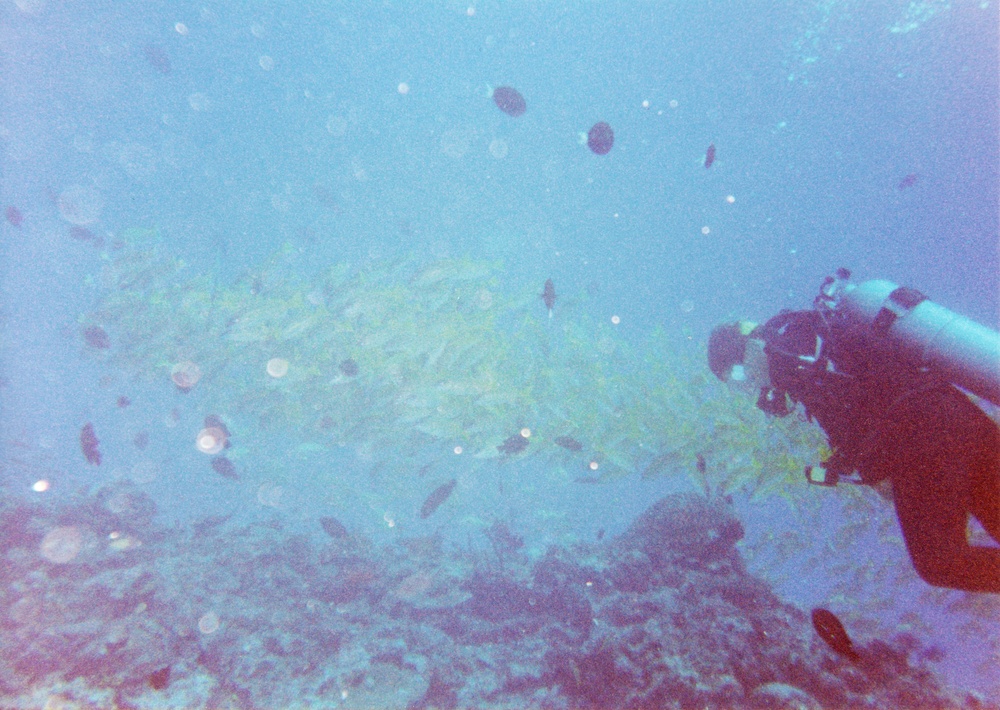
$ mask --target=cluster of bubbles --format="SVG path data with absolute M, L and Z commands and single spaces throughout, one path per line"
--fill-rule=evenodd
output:
M 93 353 L 134 376 L 171 385 L 182 394 L 197 389 L 201 408 L 218 414 L 231 426 L 295 431 L 295 439 L 312 446 L 351 447 L 374 465 L 392 468 L 429 447 L 449 456 L 463 451 L 473 467 L 499 457 L 538 458 L 553 464 L 548 470 L 612 477 L 638 472 L 648 476 L 686 473 L 711 490 L 780 485 L 802 470 L 792 451 L 815 452 L 816 441 L 793 421 L 770 424 L 712 380 L 702 363 L 688 360 L 665 332 L 655 332 L 641 348 L 626 341 L 617 326 L 622 318 L 593 312 L 586 294 L 561 297 L 551 319 L 534 286 L 508 286 L 499 264 L 454 258 L 427 263 L 414 258 L 371 265 L 360 271 L 340 263 L 312 280 L 301 276 L 277 255 L 267 268 L 231 284 L 189 273 L 181 262 L 164 254 L 152 233 L 128 233 L 99 280 L 106 289 L 89 321 L 110 333 L 114 346 Z M 228 433 L 207 427 L 196 437 L 196 448 L 210 456 L 223 450 Z M 509 436 L 530 430 L 530 445 L 511 454 L 502 448 Z M 714 461 L 708 473 L 695 471 L 699 454 Z M 580 449 L 568 449 L 556 439 L 578 441 Z M 248 455 L 263 457 L 275 452 L 253 451 Z

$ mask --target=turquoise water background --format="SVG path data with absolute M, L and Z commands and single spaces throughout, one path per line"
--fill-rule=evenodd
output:
M 499 260 L 502 289 L 534 295 L 550 277 L 559 293 L 553 322 L 582 300 L 603 323 L 618 315 L 618 337 L 637 344 L 661 327 L 685 362 L 698 363 L 710 328 L 726 318 L 765 318 L 783 308 L 807 308 L 824 276 L 845 265 L 860 279 L 885 278 L 911 286 L 953 309 L 994 327 L 1000 319 L 998 9 L 996 2 L 715 2 L 143 3 L 7 0 L 0 8 L 0 207 L 18 210 L 0 226 L 0 426 L 5 494 L 30 496 L 39 476 L 51 481 L 50 496 L 127 477 L 139 464 L 156 469 L 145 484 L 166 518 L 184 522 L 206 514 L 279 515 L 292 527 L 314 530 L 317 516 L 332 514 L 375 540 L 440 532 L 461 543 L 490 514 L 512 520 L 530 547 L 618 532 L 659 495 L 691 486 L 681 474 L 641 479 L 637 472 L 595 485 L 555 481 L 534 463 L 501 471 L 502 480 L 463 481 L 463 459 L 446 460 L 416 480 L 425 459 L 412 467 L 416 491 L 456 476 L 463 483 L 455 498 L 426 522 L 413 515 L 421 500 L 380 495 L 365 459 L 353 447 L 311 448 L 291 425 L 238 432 L 284 460 L 279 494 L 261 494 L 271 475 L 244 459 L 248 482 L 238 485 L 215 476 L 191 443 L 204 413 L 165 382 L 154 386 L 86 352 L 78 331 L 101 297 L 101 273 L 127 229 L 156 229 L 163 251 L 222 284 L 259 272 L 279 252 L 283 271 L 307 279 L 340 262 L 359 270 L 397 259 Z M 845 537 L 840 498 L 825 490 L 818 520 L 789 517 L 781 500 L 736 500 L 748 530 L 747 563 L 795 604 L 833 607 L 862 639 L 904 628 L 947 651 L 938 668 L 957 686 L 999 697 L 1000 634 L 983 619 L 997 604 L 957 592 L 932 592 L 914 576 L 895 590 L 856 571 L 889 560 L 906 576 L 905 550 L 879 540 L 894 523 L 890 503 L 870 503 L 871 528 Z M 513 119 L 494 106 L 490 91 L 501 84 L 516 87 L 528 103 L 525 115 Z M 105 462 L 88 468 L 79 451 L 79 428 L 91 420 L 102 439 Z M 605 157 L 592 154 L 580 138 L 598 120 L 613 126 L 616 144 Z M 89 217 L 73 217 L 66 202 L 83 193 Z M 150 448 L 138 453 L 130 442 L 139 429 L 150 432 Z M 70 236 L 73 219 L 103 245 Z M 786 548 L 771 543 L 784 532 L 798 537 Z M 704 167 L 707 146 L 715 145 L 715 164 Z M 128 394 L 133 405 L 121 411 L 115 397 Z

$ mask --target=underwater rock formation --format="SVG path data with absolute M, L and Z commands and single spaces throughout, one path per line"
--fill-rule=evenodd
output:
M 440 708 L 753 707 L 960 707 L 963 702 L 944 693 L 913 643 L 857 640 L 857 662 L 832 652 L 814 633 L 806 613 L 779 600 L 766 584 L 748 574 L 735 544 L 743 533 L 739 521 L 721 500 L 681 494 L 656 502 L 622 534 L 600 544 L 553 547 L 535 561 L 517 544 L 502 556 L 403 542 L 377 550 L 369 543 L 343 544 L 343 536 L 287 534 L 280 520 L 238 527 L 226 518 L 182 529 L 157 523 L 153 502 L 137 489 L 121 485 L 59 503 L 18 503 L 9 495 L 0 499 L 0 578 L 0 706 L 21 707 L 60 703 L 67 707 L 264 707 L 303 706 Z M 74 559 L 55 563 L 39 554 L 39 546 L 50 529 L 75 526 L 83 543 Z

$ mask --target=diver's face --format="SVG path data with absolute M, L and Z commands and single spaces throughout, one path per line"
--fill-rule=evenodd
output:
M 734 365 L 726 382 L 738 391 L 753 395 L 757 395 L 762 388 L 770 387 L 767 357 L 764 351 L 764 342 L 757 338 L 750 338 L 747 342 L 743 363 Z

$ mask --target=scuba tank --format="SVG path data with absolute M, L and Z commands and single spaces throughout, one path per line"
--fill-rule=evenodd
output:
M 858 284 L 850 283 L 850 271 L 840 268 L 835 277 L 826 277 L 815 302 L 816 308 L 833 325 L 851 327 L 866 327 L 890 341 L 906 365 L 935 370 L 951 383 L 1000 406 L 1000 333 L 973 321 L 929 300 L 919 291 L 884 280 L 872 280 Z
M 1000 333 L 973 321 L 929 300 L 919 291 L 884 280 L 872 280 L 857 284 L 850 282 L 850 271 L 842 268 L 822 283 L 813 305 L 832 332 L 854 329 L 868 329 L 870 333 L 887 341 L 900 366 L 933 370 L 952 384 L 1000 407 Z M 825 466 L 806 466 L 805 475 L 810 484 L 835 487 L 842 474 Z

